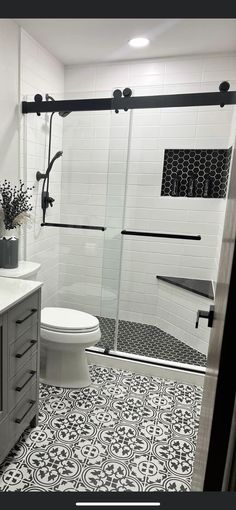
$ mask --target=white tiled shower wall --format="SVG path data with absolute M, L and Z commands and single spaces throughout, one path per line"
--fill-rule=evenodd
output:
M 32 223 L 26 230 L 26 249 L 25 256 L 27 260 L 39 262 L 41 267 L 37 278 L 44 282 L 42 293 L 43 305 L 55 305 L 58 293 L 59 265 L 59 230 L 40 226 L 42 220 L 41 197 L 42 181 L 37 182 L 35 176 L 37 171 L 45 172 L 47 165 L 49 129 L 49 114 L 42 114 L 38 116 L 34 114 L 30 114 L 21 117 L 21 168 L 22 178 L 30 187 L 35 186 L 33 193 L 33 206 Z M 23 30 L 21 30 L 21 56 L 20 60 L 21 66 L 21 97 L 33 100 L 35 93 L 41 94 L 45 100 L 45 93 L 54 94 L 55 98 L 64 96 L 64 67 L 55 57 L 50 54 L 30 36 Z M 47 215 L 48 221 L 59 221 L 60 213 L 61 171 L 61 158 L 55 162 L 50 179 L 50 189 L 51 195 L 55 200 L 54 207 L 48 208 Z M 62 128 L 63 122 L 60 116 L 55 113 L 53 123 L 51 157 L 58 151 L 62 149 Z
M 123 246 L 120 303 L 120 318 L 133 321 L 159 325 L 164 329 L 202 352 L 207 352 L 208 334 L 203 325 L 195 331 L 195 313 L 189 313 L 189 307 L 199 308 L 203 299 L 159 283 L 156 278 L 157 274 L 216 280 L 225 206 L 225 199 L 197 199 L 160 197 L 164 152 L 164 148 L 226 148 L 234 143 L 234 130 L 232 126 L 232 108 L 227 106 L 223 108 L 216 107 L 146 110 L 134 110 L 129 120 L 130 113 L 73 114 L 64 121 L 63 149 L 67 157 L 63 159 L 61 217 L 69 221 L 103 224 L 105 214 L 107 174 L 109 168 L 109 183 L 108 190 L 109 212 L 106 224 L 112 226 L 110 245 L 106 244 L 103 252 L 102 233 L 77 236 L 68 231 L 61 231 L 60 286 L 63 304 L 77 306 L 86 311 L 114 317 L 114 308 L 117 285 L 120 252 L 119 229 L 121 225 L 126 166 L 127 158 L 127 191 L 124 227 L 128 229 L 195 234 L 201 234 L 202 241 L 186 241 L 128 237 L 123 237 Z M 161 59 L 150 61 L 118 63 L 108 65 L 70 66 L 65 68 L 65 96 L 72 97 L 110 97 L 115 88 L 131 87 L 134 95 L 166 94 L 213 91 L 217 91 L 221 81 L 228 80 L 234 90 L 236 85 L 236 55 L 210 56 Z M 175 303 L 181 292 L 181 305 L 176 308 Z M 127 143 L 130 132 L 129 154 Z M 101 284 L 104 288 L 101 301 Z M 178 328 L 181 320 L 182 331 Z
M 160 197 L 161 175 L 165 148 L 226 148 L 233 142 L 231 125 L 232 115 L 231 107 L 201 109 L 146 110 L 117 114 L 106 112 L 72 114 L 63 120 L 55 114 L 52 154 L 63 147 L 63 159 L 57 161 L 51 176 L 50 194 L 56 199 L 55 206 L 47 211 L 47 220 L 63 222 L 108 225 L 105 241 L 102 232 L 40 228 L 41 217 L 40 198 L 41 183 L 36 184 L 35 171 L 45 169 L 47 161 L 48 116 L 27 116 L 26 126 L 22 126 L 22 141 L 26 141 L 22 164 L 23 176 L 27 168 L 28 185 L 36 185 L 34 192 L 36 203 L 34 225 L 27 231 L 26 258 L 43 263 L 40 277 L 44 282 L 44 304 L 58 304 L 75 307 L 96 314 L 114 316 L 117 299 L 122 220 L 127 169 L 127 191 L 124 227 L 135 229 L 201 234 L 202 242 L 167 241 L 158 239 L 123 238 L 123 254 L 120 301 L 120 318 L 159 325 L 168 332 L 180 338 L 203 352 L 207 351 L 207 333 L 202 326 L 195 334 L 193 320 L 193 314 L 189 314 L 189 295 L 182 293 L 178 308 L 173 304 L 171 317 L 168 308 L 170 297 L 175 303 L 181 291 L 172 288 L 167 300 L 168 289 L 156 281 L 156 274 L 215 279 L 216 277 L 225 205 L 225 200 L 178 199 Z M 130 86 L 136 95 L 217 90 L 221 80 L 229 80 L 233 89 L 236 84 L 236 55 L 224 55 L 136 62 L 91 66 L 70 66 L 65 68 L 65 97 L 110 97 L 113 89 Z M 62 98 L 64 82 L 64 67 L 22 30 L 21 71 L 21 94 L 33 96 L 37 92 L 43 95 L 47 92 Z M 182 317 L 182 332 L 178 333 L 179 318 Z
M 20 169 L 18 163 L 18 101 L 24 96 L 32 97 L 37 93 L 50 93 L 57 98 L 64 96 L 64 71 L 66 96 L 83 97 L 110 96 L 114 88 L 132 87 L 134 95 L 218 90 L 219 81 L 230 80 L 232 90 L 236 88 L 236 55 L 211 55 L 202 57 L 161 59 L 149 61 L 87 66 L 71 66 L 66 68 L 11 20 L 0 20 L 1 35 L 0 52 L 2 105 L 4 123 L 0 129 L 1 179 L 7 176 L 13 181 L 21 176 L 28 185 L 37 185 L 34 191 L 35 215 L 31 228 L 26 230 L 27 240 L 23 257 L 42 263 L 39 278 L 44 281 L 43 304 L 58 304 L 64 295 L 64 302 L 93 313 L 113 314 L 119 273 L 120 236 L 127 155 L 128 126 L 130 113 L 108 114 L 74 114 L 63 120 L 55 115 L 52 153 L 63 148 L 63 174 L 61 170 L 62 159 L 56 162 L 51 177 L 51 194 L 56 200 L 54 207 L 47 212 L 47 218 L 57 222 L 60 216 L 71 222 L 99 223 L 103 221 L 110 226 L 104 245 L 102 233 L 40 228 L 42 213 L 40 206 L 41 183 L 35 182 L 35 172 L 46 168 L 48 139 L 48 115 L 20 117 L 21 155 Z M 164 283 L 158 284 L 155 275 L 159 273 L 210 278 L 215 278 L 217 269 L 225 202 L 221 200 L 164 199 L 160 197 L 161 174 L 164 148 L 181 147 L 227 147 L 234 143 L 235 128 L 230 128 L 231 116 L 229 107 L 220 110 L 215 108 L 150 111 L 136 111 L 131 119 L 132 131 L 129 158 L 125 227 L 184 231 L 196 233 L 196 228 L 200 228 L 203 235 L 202 243 L 166 242 L 162 240 L 131 238 L 124 238 L 120 317 L 158 325 L 177 336 L 181 317 L 181 339 L 205 352 L 208 347 L 202 325 L 198 340 L 192 336 L 195 308 L 206 306 L 207 301 L 190 302 L 190 294 Z M 107 189 L 108 193 L 108 217 L 104 218 Z M 72 123 L 74 115 L 74 133 L 66 122 Z M 62 124 L 65 133 L 62 139 Z M 60 288 L 63 292 L 58 300 Z

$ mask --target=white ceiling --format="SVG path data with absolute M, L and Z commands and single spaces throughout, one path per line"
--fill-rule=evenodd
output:
M 65 65 L 80 63 L 80 64 L 102 62 L 183 55 L 228 52 L 236 52 L 236 19 L 113 19 L 76 19 L 16 19 L 14 20 Z M 150 38 L 150 44 L 147 48 L 137 49 L 132 48 L 127 44 L 130 38 L 144 36 Z

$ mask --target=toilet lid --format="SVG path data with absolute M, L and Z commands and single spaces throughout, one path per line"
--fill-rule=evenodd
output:
M 87 313 L 72 309 L 67 308 L 47 307 L 42 309 L 41 314 L 41 326 L 45 329 L 63 332 L 91 332 L 97 330 L 99 327 L 99 322 L 97 318 Z

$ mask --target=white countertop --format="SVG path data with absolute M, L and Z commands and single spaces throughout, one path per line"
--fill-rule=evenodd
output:
M 2 276 L 12 278 L 17 278 L 30 277 L 34 272 L 39 270 L 41 266 L 39 263 L 28 261 L 20 260 L 17 268 L 10 269 L 0 268 L 0 277 Z
M 9 309 L 12 306 L 18 303 L 22 299 L 26 297 L 41 287 L 44 283 L 36 281 L 24 280 L 12 278 L 0 277 L 0 313 L 2 313 Z

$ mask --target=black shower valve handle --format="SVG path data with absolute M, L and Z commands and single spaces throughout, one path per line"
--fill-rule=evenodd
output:
M 53 206 L 53 202 L 56 200 L 51 197 L 48 197 L 48 204 L 52 207 Z

